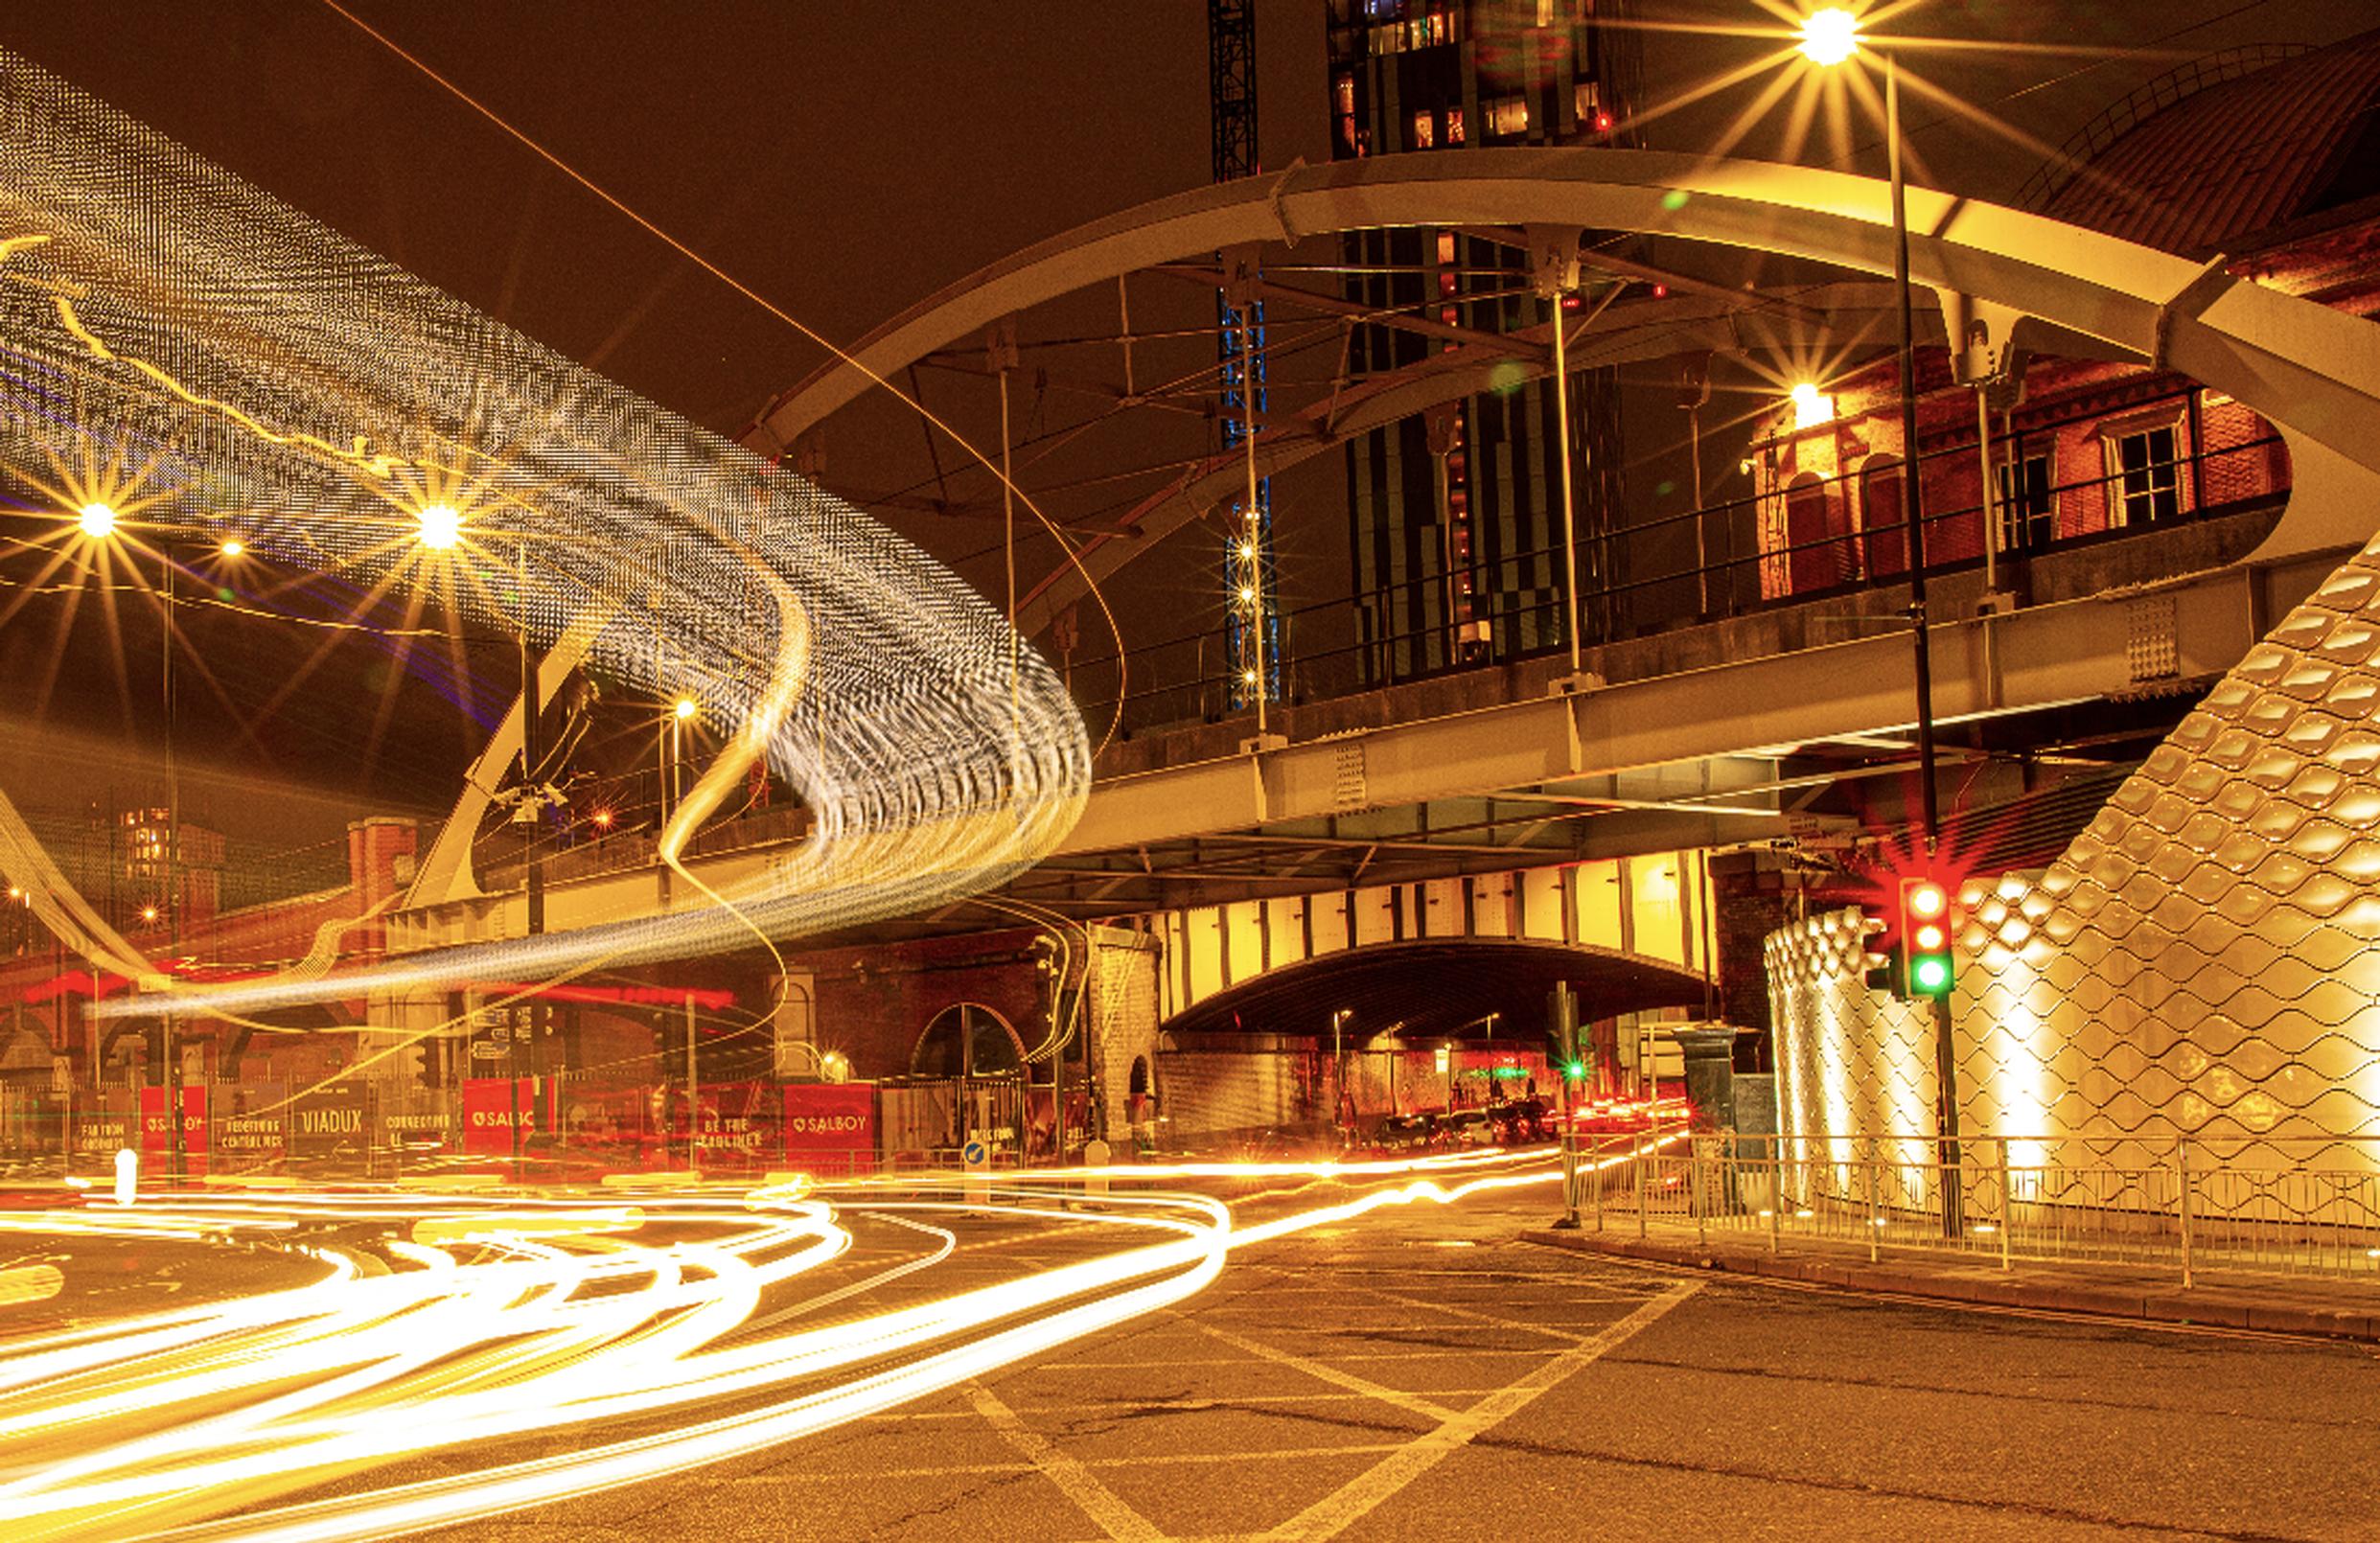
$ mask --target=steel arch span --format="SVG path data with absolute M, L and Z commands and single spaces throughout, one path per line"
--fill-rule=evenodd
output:
M 1333 162 L 1187 192 L 1108 216 L 1036 244 L 967 276 L 873 330 L 839 360 L 772 402 L 741 437 L 746 446 L 772 456 L 880 380 L 1008 314 L 1144 267 L 1230 247 L 1382 227 L 1519 226 L 1536 245 L 1587 229 L 1639 232 L 1823 263 L 1881 276 L 1894 266 L 1888 190 L 1884 181 L 1822 170 L 1641 150 L 1515 147 Z M 2171 368 L 2236 398 L 2282 428 L 2298 479 L 2289 514 L 2254 558 L 2364 541 L 2380 508 L 2380 326 L 2228 274 L 2222 258 L 2202 264 L 2032 214 L 1924 188 L 1907 189 L 1911 282 L 1937 291 L 1964 339 L 1994 351 L 2064 339 Z M 1028 634 L 1146 545 L 1200 512 L 1178 499 L 1133 539 L 1100 538 L 1039 590 L 1018 620 Z M 1703 305 L 1580 355 L 1582 366 L 1657 357 L 1694 346 L 1744 347 L 1738 320 Z M 1484 364 L 1446 371 L 1441 393 L 1404 392 L 1392 418 L 1470 391 Z M 1274 472 L 1300 457 L 1278 447 L 1268 458 L 1259 435 L 1259 466 Z M 1308 455 L 1337 442 L 1304 440 Z

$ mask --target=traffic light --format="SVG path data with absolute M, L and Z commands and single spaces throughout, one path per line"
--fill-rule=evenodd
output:
M 1576 1082 L 1583 1079 L 1587 1070 L 1580 1040 L 1577 1022 L 1577 1000 L 1567 981 L 1556 983 L 1550 996 L 1547 1036 L 1547 1053 L 1549 1064 L 1557 1075 L 1566 1082 Z
M 1896 936 L 1881 952 L 1869 946 L 1864 954 L 1864 982 L 1869 989 L 1887 991 L 1899 998 L 1904 988 L 1903 949 Z M 1894 925 L 1880 903 L 1861 903 L 1860 931 L 1863 940 L 1892 935 Z
M 1911 999 L 1937 999 L 1949 995 L 1956 975 L 1950 943 L 1953 926 L 1948 887 L 1930 879 L 1903 879 L 1900 887 L 1901 929 L 1899 936 L 1906 966 L 1905 995 Z

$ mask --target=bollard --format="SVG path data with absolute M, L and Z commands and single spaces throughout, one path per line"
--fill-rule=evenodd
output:
M 127 1147 L 118 1151 L 115 1158 L 114 1200 L 121 1206 L 130 1206 L 136 1199 L 140 1160 L 138 1152 Z
M 2185 1290 L 2194 1285 L 2193 1239 L 2190 1208 L 2190 1186 L 2186 1138 L 2177 1138 L 2176 1164 L 2178 1184 L 2178 1208 L 2183 1285 Z

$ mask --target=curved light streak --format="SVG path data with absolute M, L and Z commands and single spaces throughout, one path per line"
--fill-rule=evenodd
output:
M 12 1539 L 71 1539 L 164 1531 L 188 1538 L 341 1539 L 399 1534 L 635 1482 L 780 1444 L 944 1389 L 1185 1300 L 1217 1278 L 1232 1251 L 1400 1204 L 1439 1203 L 1555 1179 L 1543 1149 L 1364 1163 L 1178 1164 L 1011 1175 L 988 1197 L 964 1195 L 959 1176 L 836 1184 L 830 1199 L 802 1197 L 802 1186 L 574 1198 L 281 1193 L 0 1214 L 0 1232 L 249 1238 L 331 1226 L 399 1233 L 372 1244 L 393 1269 L 374 1274 L 353 1249 L 307 1245 L 325 1274 L 311 1285 L 19 1340 L 0 1353 L 0 1505 Z M 985 1207 L 1009 1217 L 1106 1225 L 1112 1245 L 1078 1260 L 841 1322 L 783 1325 L 947 1259 L 956 1240 L 935 1218 Z M 1142 1181 L 1282 1179 L 1357 1186 L 1329 1201 L 1240 1225 L 1224 1203 L 1201 1194 L 1151 1191 L 1095 1198 L 1056 1187 L 1104 1174 Z M 347 1487 L 356 1471 L 440 1449 L 487 1452 L 509 1439 L 573 1431 L 588 1443 L 554 1455 L 396 1485 Z M 848 1215 L 893 1222 L 936 1243 L 793 1305 L 769 1310 L 773 1294 L 846 1255 Z M 608 1425 L 677 1412 L 659 1434 L 606 1439 Z M 340 1493 L 289 1503 L 336 1477 Z M 666 1223 L 669 1241 L 645 1240 L 652 1223 Z
M 149 990 L 94 1007 L 103 1018 L 198 1011 L 231 1013 L 486 978 L 541 978 L 695 956 L 916 910 L 997 885 L 1048 852 L 1077 817 L 1089 781 L 1089 742 L 1054 673 L 955 574 L 858 510 L 524 338 L 18 58 L 0 52 L 12 128 L 0 144 L 0 462 L 37 483 L 42 465 L 108 463 L 133 468 L 151 523 L 218 539 L 235 530 L 251 555 L 435 586 L 471 618 L 548 643 L 598 613 L 588 666 L 636 692 L 696 696 L 728 742 L 663 837 L 663 859 L 676 863 L 697 824 L 755 760 L 766 759 L 813 814 L 811 839 L 736 888 L 697 888 L 703 904 L 522 939 L 415 954 L 360 971 L 197 988 L 137 969 Z M 454 546 L 420 545 L 423 511 L 444 507 L 460 523 Z

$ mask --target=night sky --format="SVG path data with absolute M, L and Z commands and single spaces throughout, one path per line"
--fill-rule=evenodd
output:
M 1002 6 L 932 0 L 351 0 L 357 13 L 593 180 L 820 332 L 844 339 L 979 266 L 1081 221 L 1210 180 L 1205 6 L 1197 0 L 1028 0 Z M 0 16 L 0 41 L 533 336 L 716 430 L 732 434 L 823 355 L 576 187 L 319 0 L 44 0 Z M 2100 4 L 1939 0 L 1905 10 L 1894 30 L 1934 36 L 2008 38 L 2023 48 L 1911 54 L 1911 68 L 2053 144 L 2115 98 L 2184 58 L 2242 42 L 2330 42 L 2372 24 L 2370 0 L 2103 0 Z M 459 723 L 358 764 L 343 693 L 282 708 L 315 721 L 218 738 L 210 753 L 245 770 L 296 776 L 334 792 L 440 802 L 472 740 Z M 1320 0 L 1260 5 L 1259 90 L 1265 166 L 1328 159 Z M 1345 592 L 1347 537 L 1341 462 L 1330 454 L 1278 483 L 1284 587 L 1294 602 Z M 932 474 L 918 426 L 881 405 L 829 426 L 826 480 L 842 491 L 913 489 Z M 1988 198 L 2011 195 L 2039 158 L 1962 123 L 1918 127 L 1915 143 L 1934 180 Z M 1654 30 L 1646 36 L 1646 90 L 1656 104 L 1775 44 Z M 1661 391 L 1630 397 L 1631 504 L 1649 513 L 1659 482 L 1677 481 L 1682 421 Z M 1205 553 L 1189 549 L 1137 568 L 1121 597 L 1172 626 L 1206 595 Z M 987 587 L 996 581 L 996 524 L 906 513 L 893 521 Z M 52 721 L 122 738 L 116 685 L 79 652 L 58 680 Z M 1703 147 L 1753 95 L 1742 86 L 1653 124 L 1647 136 L 1660 150 Z M 1203 425 L 1125 425 L 1104 462 L 1196 453 Z M 1136 325 L 1194 327 L 1213 316 L 1205 291 L 1134 288 Z M 1765 22 L 1748 0 L 1648 0 L 1635 13 L 1650 22 Z M 971 430 L 991 422 L 983 382 L 930 374 L 926 389 Z M 1045 432 L 1085 410 L 1057 392 L 1020 405 Z M 1052 313 L 1042 326 L 1113 323 L 1113 294 Z M 0 765 L 12 792 L 38 802 L 39 763 Z M 21 678 L 31 644 L 0 637 L 0 674 Z M 1088 448 L 1044 475 L 1084 474 L 1099 458 Z M 23 712 L 28 701 L 11 684 L 0 706 Z M 271 671 L 269 646 L 241 667 Z M 1773 150 L 1765 129 L 1739 153 Z

